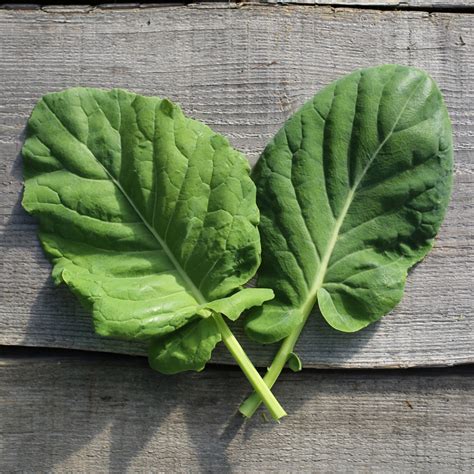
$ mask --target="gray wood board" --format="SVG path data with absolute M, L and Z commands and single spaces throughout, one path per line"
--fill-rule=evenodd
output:
M 356 68 L 389 62 L 415 65 L 429 71 L 442 88 L 453 121 L 456 159 L 454 192 L 445 223 L 432 253 L 409 275 L 404 302 L 379 323 L 357 334 L 342 334 L 328 328 L 317 315 L 310 321 L 297 348 L 307 367 L 397 367 L 458 364 L 474 361 L 474 341 L 472 305 L 473 263 L 472 240 L 473 218 L 473 137 L 474 16 L 462 14 L 357 10 L 300 7 L 252 6 L 236 9 L 220 3 L 208 6 L 92 11 L 85 13 L 31 11 L 0 11 L 0 84 L 0 232 L 0 344 L 44 346 L 143 354 L 143 346 L 100 338 L 93 333 L 89 317 L 65 288 L 54 289 L 49 277 L 50 267 L 37 244 L 35 222 L 21 208 L 21 149 L 25 123 L 36 101 L 45 93 L 77 85 L 128 88 L 144 94 L 168 96 L 181 103 L 186 112 L 224 134 L 254 162 L 268 140 L 296 108 L 328 82 Z M 244 343 L 256 365 L 266 365 L 276 348 Z M 214 360 L 220 363 L 233 363 L 222 346 L 218 348 Z
M 0 471 L 5 472 L 392 472 L 471 472 L 474 466 L 474 380 L 472 369 L 393 371 L 307 371 L 297 374 L 285 371 L 274 390 L 289 414 L 280 424 L 265 422 L 258 413 L 247 423 L 236 413 L 236 407 L 248 392 L 248 385 L 239 371 L 210 369 L 200 374 L 165 377 L 147 368 L 144 361 L 121 356 L 79 356 L 47 357 L 38 355 L 34 357 L 0 359 L 0 405 L 2 412 L 0 435 Z
M 411 9 L 409 8 L 433 10 L 435 11 L 438 9 L 446 10 L 467 9 L 474 9 L 474 0 L 261 0 L 262 2 L 272 4 L 292 4 L 319 5 L 339 7 L 368 7 L 375 8 L 379 7 L 386 8 Z
M 424 9 L 428 11 L 446 11 L 467 10 L 474 9 L 474 0 L 248 0 L 244 2 L 226 2 L 228 6 L 232 6 L 238 8 L 243 5 L 254 4 L 296 4 L 326 6 L 341 7 L 371 8 L 416 9 Z M 166 2 L 156 3 L 124 2 L 122 3 L 106 3 L 95 5 L 43 5 L 32 3 L 6 3 L 0 4 L 0 8 L 16 10 L 35 9 L 41 9 L 45 11 L 54 11 L 58 10 L 79 11 L 83 10 L 90 11 L 97 9 L 119 9 L 152 8 L 166 6 L 176 6 L 183 2 Z M 214 3 L 213 0 L 207 1 L 197 1 L 186 4 L 189 6 L 198 7 L 202 6 L 206 7 Z

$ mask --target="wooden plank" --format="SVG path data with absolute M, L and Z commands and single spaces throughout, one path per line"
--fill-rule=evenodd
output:
M 454 193 L 447 217 L 433 253 L 409 275 L 406 294 L 398 308 L 381 322 L 357 334 L 342 334 L 329 329 L 318 316 L 312 319 L 297 347 L 307 367 L 396 367 L 457 364 L 474 361 L 474 341 L 472 305 L 473 261 L 473 163 L 474 137 L 472 131 L 474 101 L 471 80 L 474 75 L 474 19 L 472 15 L 320 8 L 252 6 L 235 9 L 219 3 L 202 7 L 178 7 L 74 13 L 56 8 L 53 12 L 0 10 L 0 82 L 3 87 L 0 99 L 0 246 L 0 344 L 63 347 L 143 354 L 143 347 L 94 336 L 89 318 L 65 289 L 54 289 L 49 278 L 50 268 L 36 242 L 36 223 L 20 208 L 21 160 L 19 155 L 25 123 L 33 105 L 44 93 L 76 85 L 103 87 L 125 87 L 144 94 L 168 96 L 181 103 L 186 112 L 228 136 L 254 162 L 270 137 L 299 105 L 331 80 L 356 68 L 388 62 L 416 65 L 430 72 L 443 89 L 454 127 L 456 168 Z M 245 343 L 256 364 L 266 365 L 275 349 Z M 233 362 L 221 347 L 214 360 L 221 363 Z
M 432 11 L 441 10 L 474 10 L 474 0 L 261 0 L 262 2 L 272 4 L 291 4 L 318 5 L 338 7 L 356 7 L 361 8 L 368 7 L 373 8 L 416 9 L 424 9 Z
M 0 368 L 0 405 L 2 410 L 0 471 L 5 472 L 364 472 L 471 472 L 474 460 L 474 380 L 472 369 L 433 370 L 365 372 L 310 371 L 297 374 L 285 372 L 279 382 L 275 391 L 290 415 L 279 424 L 264 422 L 258 414 L 247 423 L 234 411 L 249 389 L 238 370 L 208 370 L 201 374 L 164 377 L 148 369 L 143 361 L 125 357 L 88 356 L 3 358 Z
M 248 0 L 245 4 L 291 4 L 342 7 L 393 9 L 422 9 L 430 11 L 468 11 L 474 8 L 474 0 Z M 106 3 L 95 6 L 89 5 L 74 5 L 70 6 L 62 5 L 44 5 L 23 3 L 8 3 L 0 4 L 0 8 L 15 10 L 34 9 L 42 9 L 45 11 L 84 11 L 91 11 L 95 9 L 131 9 L 170 6 L 176 6 L 185 2 L 160 2 L 150 4 L 137 2 L 133 3 L 120 3 Z M 194 1 L 187 6 L 198 7 L 208 7 L 212 0 L 210 1 Z M 231 6 L 240 7 L 239 2 L 228 2 Z

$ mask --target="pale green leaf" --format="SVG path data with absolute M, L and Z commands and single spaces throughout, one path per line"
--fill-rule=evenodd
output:
M 266 301 L 271 300 L 274 296 L 273 290 L 262 288 L 246 288 L 228 297 L 216 300 L 203 305 L 203 308 L 214 311 L 214 312 L 223 314 L 233 321 L 237 320 L 243 311 L 252 307 L 261 305 Z
M 301 371 L 303 367 L 302 362 L 298 355 L 294 352 L 291 352 L 288 356 L 287 361 L 287 365 L 293 372 L 297 372 Z
M 88 88 L 75 88 L 45 96 L 37 104 L 28 123 L 28 136 L 23 149 L 26 182 L 23 207 L 39 218 L 41 243 L 54 265 L 53 276 L 56 283 L 64 282 L 92 311 L 97 332 L 103 335 L 131 339 L 146 339 L 171 333 L 193 319 L 192 326 L 206 327 L 206 340 L 218 341 L 211 322 L 193 322 L 202 305 L 233 293 L 253 276 L 259 263 L 258 210 L 255 203 L 255 188 L 250 178 L 248 161 L 222 137 L 200 122 L 187 118 L 178 106 L 165 99 L 145 97 L 122 90 L 107 91 Z M 200 348 L 198 354 L 210 353 Z

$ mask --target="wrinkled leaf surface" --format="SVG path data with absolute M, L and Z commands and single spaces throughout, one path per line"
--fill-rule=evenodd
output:
M 203 334 L 202 340 L 194 334 L 192 343 L 201 340 L 196 352 L 209 354 L 219 337 L 211 321 L 202 320 L 197 313 L 209 302 L 226 297 L 237 290 L 253 276 L 259 264 L 260 246 L 257 227 L 259 213 L 255 203 L 255 187 L 250 178 L 248 161 L 222 137 L 200 122 L 186 117 L 178 106 L 165 99 L 145 97 L 122 90 L 107 91 L 88 88 L 76 88 L 47 95 L 37 103 L 28 124 L 28 135 L 23 150 L 26 183 L 23 204 L 25 209 L 39 218 L 41 243 L 54 265 L 53 276 L 57 284 L 64 282 L 93 312 L 95 328 L 102 335 L 130 339 L 147 339 L 168 334 L 190 322 L 187 333 L 196 328 Z

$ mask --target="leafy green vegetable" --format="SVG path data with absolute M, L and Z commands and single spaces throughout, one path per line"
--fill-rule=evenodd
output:
M 211 356 L 212 352 L 215 347 L 222 339 L 221 335 L 213 318 L 195 320 L 174 332 L 155 341 L 150 345 L 149 352 L 149 363 L 152 368 L 162 373 L 169 374 L 175 374 L 187 370 L 192 370 L 201 371 Z
M 401 300 L 408 270 L 428 253 L 444 216 L 451 190 L 452 172 L 452 141 L 450 121 L 439 89 L 427 74 L 414 68 L 386 65 L 354 72 L 326 87 L 292 116 L 265 149 L 253 173 L 257 188 L 257 202 L 261 211 L 262 265 L 258 285 L 274 288 L 276 298 L 251 313 L 246 325 L 247 334 L 257 341 L 269 343 L 286 338 L 264 380 L 271 387 L 285 364 L 313 307 L 317 303 L 324 318 L 335 329 L 348 332 L 358 331 L 388 313 Z M 258 396 L 253 395 L 240 409 L 249 417 L 258 405 Z
M 260 262 L 260 242 L 257 228 L 259 214 L 255 201 L 255 187 L 250 178 L 248 161 L 222 137 L 200 122 L 185 117 L 179 107 L 165 99 L 141 96 L 122 90 L 105 91 L 87 88 L 76 88 L 44 96 L 37 104 L 28 123 L 28 137 L 23 148 L 26 181 L 23 207 L 40 219 L 40 241 L 54 266 L 53 277 L 57 284 L 64 282 L 92 312 L 96 331 L 101 335 L 136 340 L 150 340 L 150 360 L 152 366 L 164 372 L 202 370 L 216 344 L 223 339 L 256 389 L 263 394 L 274 417 L 279 418 L 284 412 L 245 355 L 222 318 L 220 311 L 235 320 L 244 309 L 273 297 L 272 291 L 249 289 L 237 292 L 254 274 Z
M 228 297 L 210 302 L 197 311 L 204 319 L 195 320 L 167 336 L 151 341 L 149 351 L 149 362 L 152 368 L 163 373 L 173 374 L 186 370 L 202 370 L 209 359 L 215 346 L 222 340 L 221 331 L 219 331 L 214 320 L 211 316 L 216 313 L 222 313 L 231 320 L 236 320 L 244 310 L 256 305 L 260 305 L 265 301 L 272 299 L 274 295 L 272 290 L 256 288 L 246 288 Z

